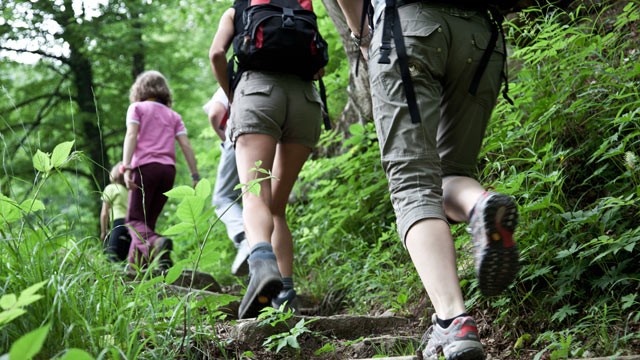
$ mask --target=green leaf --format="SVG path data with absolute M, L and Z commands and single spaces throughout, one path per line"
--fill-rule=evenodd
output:
M 183 233 L 192 231 L 194 227 L 193 223 L 186 222 L 182 222 L 182 223 L 177 224 L 170 227 L 164 231 L 162 233 L 166 235 L 172 235 L 183 234 Z
M 26 289 L 21 292 L 20 299 L 24 296 L 30 296 L 34 294 L 39 290 L 46 284 L 48 283 L 48 280 L 45 280 L 32 285 Z
M 66 353 L 59 359 L 62 360 L 94 360 L 95 358 L 85 351 L 80 349 L 76 349 L 74 348 L 66 351 Z
M 208 198 L 211 193 L 211 183 L 205 178 L 200 180 L 197 184 L 195 188 L 195 195 L 198 197 L 204 198 Z
M 53 167 L 58 168 L 64 164 L 69 156 L 69 155 L 74 144 L 74 141 L 67 141 L 69 142 L 64 142 L 57 145 L 54 149 L 51 158 L 51 163 Z
M 152 278 L 147 281 L 142 282 L 137 286 L 136 290 L 139 291 L 143 291 L 163 281 L 164 277 L 162 276 L 157 276 Z
M 15 308 L 7 310 L 0 312 L 0 326 L 1 326 L 10 322 L 16 318 L 26 313 L 26 310 L 25 310 L 21 308 Z
M 17 302 L 17 298 L 15 294 L 6 294 L 0 298 L 0 307 L 5 310 L 13 308 Z
M 248 191 L 256 196 L 260 197 L 261 187 L 261 186 L 259 182 L 257 182 L 250 184 L 250 186 L 248 187 Z
M 43 202 L 37 199 L 27 199 L 20 204 L 20 207 L 24 212 L 29 213 L 38 211 L 45 210 L 45 206 Z
M 51 325 L 46 325 L 44 326 L 32 331 L 21 337 L 12 344 L 9 354 L 10 359 L 23 359 L 27 360 L 32 358 L 39 353 L 45 341 Z
M 182 264 L 177 263 L 169 269 L 165 276 L 165 283 L 170 284 L 174 283 L 179 277 L 182 273 L 184 268 Z
M 48 154 L 45 153 L 39 150 L 38 149 L 36 153 L 33 157 L 33 165 L 36 170 L 41 172 L 48 173 L 52 168 L 51 160 Z
M 182 185 L 184 186 L 179 186 L 163 194 L 169 198 L 172 198 L 181 199 L 188 196 L 192 196 L 196 193 L 192 187 L 186 186 Z
M 0 194 L 0 217 L 4 219 L 8 223 L 21 219 L 23 215 L 19 210 L 17 202 L 9 198 L 2 194 Z
M 189 197 L 185 197 L 182 201 L 178 206 L 176 214 L 181 221 L 196 224 L 199 216 L 202 212 L 204 208 L 205 203 L 205 199 L 195 197 L 194 195 Z

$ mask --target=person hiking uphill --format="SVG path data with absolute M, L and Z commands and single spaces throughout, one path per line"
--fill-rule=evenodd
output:
M 381 159 L 387 178 L 400 236 L 410 255 L 435 310 L 431 326 L 423 338 L 423 356 L 428 359 L 437 359 L 440 352 L 448 359 L 484 359 L 484 352 L 474 319 L 467 314 L 457 274 L 455 250 L 449 223 L 468 222 L 474 245 L 476 268 L 481 292 L 486 295 L 500 294 L 514 279 L 519 269 L 518 251 L 512 236 L 518 220 L 517 206 L 511 197 L 493 192 L 487 192 L 477 180 L 477 159 L 487 125 L 499 93 L 505 59 L 503 51 L 504 36 L 498 36 L 498 25 L 488 13 L 489 7 L 477 1 L 414 1 L 374 0 L 373 22 L 375 30 L 361 24 L 364 13 L 362 0 L 339 0 L 355 43 L 368 61 L 374 119 L 381 152 Z M 477 81 L 477 69 L 483 68 Z M 411 107 L 411 96 L 416 106 Z
M 156 233 L 155 228 L 157 220 L 167 200 L 164 193 L 172 189 L 176 175 L 175 162 L 175 141 L 179 144 L 190 170 L 194 187 L 199 180 L 196 159 L 188 138 L 186 128 L 179 114 L 171 109 L 172 101 L 171 91 L 165 78 L 159 71 L 145 71 L 137 77 L 130 91 L 130 104 L 126 117 L 127 128 L 123 148 L 123 157 L 121 171 L 124 175 L 125 183 L 129 191 L 129 201 L 126 221 L 132 240 L 128 257 L 129 263 L 142 267 L 146 266 L 158 256 L 160 260 L 160 266 L 166 268 L 172 265 L 170 255 L 173 241 Z
M 207 114 L 211 126 L 222 141 L 220 145 L 221 151 L 214 191 L 211 199 L 217 215 L 225 225 L 229 239 L 232 241 L 237 250 L 231 269 L 232 275 L 241 276 L 248 274 L 249 244 L 245 236 L 242 212 L 242 207 L 239 203 L 241 192 L 234 188 L 240 183 L 237 172 L 235 150 L 232 143 L 226 136 L 224 130 L 228 119 L 229 107 L 229 102 L 223 90 L 219 87 L 211 99 L 202 108 Z
M 235 37 L 245 29 L 242 13 L 249 1 L 237 1 L 222 16 L 210 49 L 210 58 L 213 74 L 231 102 L 231 112 L 227 133 L 236 148 L 236 161 L 240 182 L 245 185 L 243 192 L 243 213 L 245 232 L 251 247 L 249 261 L 250 281 L 239 308 L 239 319 L 255 317 L 266 306 L 278 306 L 285 302 L 291 305 L 296 295 L 293 282 L 293 240 L 285 215 L 289 195 L 300 171 L 319 139 L 322 121 L 321 99 L 313 84 L 313 73 L 307 77 L 278 70 L 273 71 L 251 68 L 244 68 L 235 89 L 231 89 L 227 69 L 228 63 L 226 54 Z M 260 182 L 260 191 L 258 195 L 246 190 L 246 186 L 253 180 L 267 177 L 264 173 L 255 170 L 256 166 L 271 173 L 272 177 Z M 273 17 L 274 21 L 284 21 L 285 15 Z M 254 7 L 253 15 L 265 8 Z M 273 64 L 268 58 L 258 63 Z M 271 52 L 290 55 L 290 51 Z M 294 21 L 296 14 L 286 20 Z M 295 1 L 290 6 L 299 6 Z M 307 52 L 307 46 L 301 49 Z M 269 4 L 268 9 L 275 9 Z

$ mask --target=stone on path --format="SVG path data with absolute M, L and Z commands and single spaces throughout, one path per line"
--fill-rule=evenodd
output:
M 281 323 L 274 327 L 267 325 L 260 326 L 261 321 L 253 319 L 238 321 L 236 325 L 232 326 L 229 331 L 229 335 L 234 340 L 249 345 L 248 347 L 259 346 L 269 336 L 285 332 L 294 327 L 296 323 L 303 319 L 307 321 L 314 320 L 305 325 L 310 331 L 341 339 L 357 339 L 361 337 L 366 337 L 379 334 L 393 334 L 395 329 L 400 328 L 404 328 L 410 323 L 410 319 L 398 317 L 353 316 L 349 315 L 337 315 L 328 317 L 294 316 L 287 320 L 287 324 Z

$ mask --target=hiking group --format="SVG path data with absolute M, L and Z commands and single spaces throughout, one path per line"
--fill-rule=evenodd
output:
M 485 190 L 477 179 L 477 159 L 487 126 L 505 76 L 505 41 L 501 26 L 501 15 L 492 1 L 455 0 L 451 1 L 383 0 L 337 0 L 351 30 L 351 38 L 368 65 L 374 121 L 400 239 L 409 254 L 435 310 L 430 327 L 423 338 L 422 355 L 429 359 L 484 359 L 485 355 L 474 319 L 467 312 L 459 282 L 450 223 L 468 223 L 474 247 L 475 264 L 480 292 L 489 296 L 499 294 L 512 283 L 519 269 L 519 255 L 513 236 L 518 219 L 517 205 L 510 196 Z M 285 216 L 288 198 L 300 171 L 318 141 L 322 129 L 324 96 L 313 80 L 321 79 L 328 60 L 327 47 L 318 30 L 311 0 L 236 0 L 221 18 L 209 52 L 211 68 L 219 88 L 204 107 L 213 128 L 223 142 L 212 204 L 238 251 L 231 270 L 236 275 L 249 274 L 249 281 L 239 309 L 239 319 L 256 317 L 267 306 L 295 308 L 296 293 L 293 278 L 293 239 Z M 171 94 L 162 74 L 152 71 L 141 74 L 132 88 L 121 170 L 129 192 L 126 219 L 131 241 L 127 255 L 130 262 L 139 264 L 157 257 L 170 266 L 171 240 L 155 233 L 155 223 L 167 198 L 162 194 L 172 188 L 175 175 L 174 140 L 180 144 L 195 183 L 199 180 L 196 162 L 181 117 L 171 109 Z M 256 180 L 261 184 L 259 193 L 235 190 L 236 184 L 243 184 L 243 189 Z M 110 252 L 120 254 L 117 235 L 110 243 Z M 233 46 L 233 56 L 229 60 L 226 53 Z M 267 172 L 254 171 L 258 166 Z

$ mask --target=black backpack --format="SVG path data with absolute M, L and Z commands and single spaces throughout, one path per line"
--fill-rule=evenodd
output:
M 237 34 L 233 41 L 233 47 L 240 68 L 244 70 L 261 70 L 296 74 L 307 80 L 312 80 L 314 75 L 329 62 L 327 44 L 318 31 L 316 16 L 311 6 L 311 0 L 251 0 L 249 5 L 243 12 L 244 29 Z
M 241 13 L 244 26 L 233 39 L 234 58 L 232 66 L 237 65 L 237 72 L 234 68 L 230 73 L 235 73 L 232 88 L 236 86 L 242 72 L 246 70 L 268 71 L 295 74 L 306 80 L 313 80 L 314 76 L 328 63 L 328 47 L 318 30 L 316 15 L 313 11 L 311 0 L 249 0 L 249 6 Z M 326 96 L 323 81 L 319 79 L 320 92 L 325 108 L 324 114 L 326 115 Z M 324 121 L 327 129 L 331 128 L 327 115 Z

